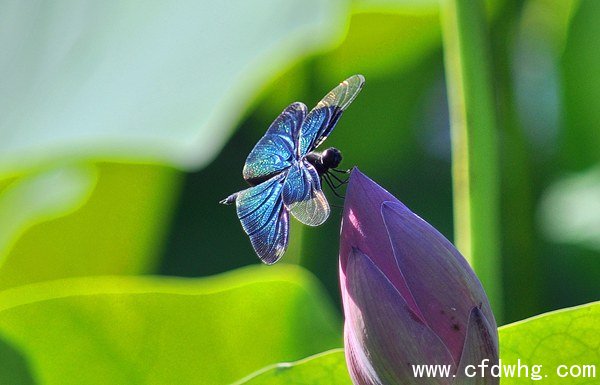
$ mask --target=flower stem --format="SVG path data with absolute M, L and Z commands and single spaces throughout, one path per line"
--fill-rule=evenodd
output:
M 499 318 L 502 304 L 499 223 L 499 179 L 496 118 L 491 68 L 488 55 L 489 47 L 486 18 L 482 0 L 441 0 L 441 17 L 444 41 L 445 63 L 451 124 L 454 204 L 455 240 L 458 248 L 472 265 L 486 289 L 497 318 Z

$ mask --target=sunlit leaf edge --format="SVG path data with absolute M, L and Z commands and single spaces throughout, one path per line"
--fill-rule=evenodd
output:
M 329 356 L 342 354 L 343 359 L 344 349 L 342 348 L 338 348 L 325 351 L 305 358 L 297 361 L 285 363 L 279 363 L 267 366 L 231 384 L 232 385 L 242 385 L 256 379 L 262 375 L 269 373 L 271 371 L 283 369 L 292 369 L 315 361 Z
M 8 289 L 0 292 L 0 312 L 16 307 L 41 301 L 78 296 L 87 296 L 99 294 L 146 294 L 150 293 L 173 294 L 188 294 L 193 295 L 212 294 L 250 285 L 261 282 L 289 282 L 297 285 L 308 291 L 316 291 L 315 295 L 325 296 L 319 281 L 306 270 L 296 265 L 282 264 L 275 267 L 269 267 L 253 265 L 210 277 L 190 278 L 159 276 L 110 276 L 76 277 L 35 283 Z

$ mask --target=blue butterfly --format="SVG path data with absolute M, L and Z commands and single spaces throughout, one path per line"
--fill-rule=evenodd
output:
M 289 223 L 289 212 L 302 223 L 311 226 L 318 226 L 326 220 L 330 213 L 330 207 L 321 188 L 321 176 L 326 177 L 330 169 L 335 169 L 341 161 L 342 157 L 339 150 L 332 147 L 320 153 L 314 151 L 330 134 L 344 110 L 349 106 L 363 87 L 364 79 L 363 75 L 354 75 L 344 81 L 325 96 L 307 115 L 307 106 L 300 102 L 291 103 L 275 120 L 247 157 L 243 170 L 243 177 L 252 187 L 235 193 L 221 201 L 222 205 L 236 203 L 237 214 L 244 230 L 247 234 L 256 253 L 265 264 L 273 264 L 281 258 L 288 246 Z

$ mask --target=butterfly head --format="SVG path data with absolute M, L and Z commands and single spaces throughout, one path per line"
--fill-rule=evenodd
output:
M 331 147 L 322 152 L 321 158 L 321 162 L 326 169 L 330 169 L 335 168 L 341 163 L 342 159 L 342 154 L 337 148 Z

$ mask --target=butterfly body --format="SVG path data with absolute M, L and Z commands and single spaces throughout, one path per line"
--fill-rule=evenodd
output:
M 328 173 L 330 169 L 334 169 L 338 167 L 342 160 L 342 156 L 341 151 L 333 147 L 331 147 L 320 153 L 314 151 L 306 155 L 306 159 L 316 170 L 320 177 L 324 175 L 324 174 Z
M 253 247 L 260 259 L 267 264 L 272 264 L 278 261 L 287 249 L 290 213 L 302 223 L 312 226 L 319 226 L 328 218 L 330 211 L 329 205 L 321 189 L 321 178 L 340 164 L 342 157 L 340 150 L 332 147 L 320 152 L 314 151 L 329 135 L 343 112 L 354 99 L 364 84 L 364 78 L 360 75 L 354 75 L 344 81 L 330 92 L 307 114 L 307 108 L 303 103 L 297 102 L 288 106 L 275 120 L 247 157 L 242 173 L 245 180 L 251 187 L 232 194 L 219 203 L 226 204 L 236 204 L 236 211 L 244 230 L 250 238 Z

